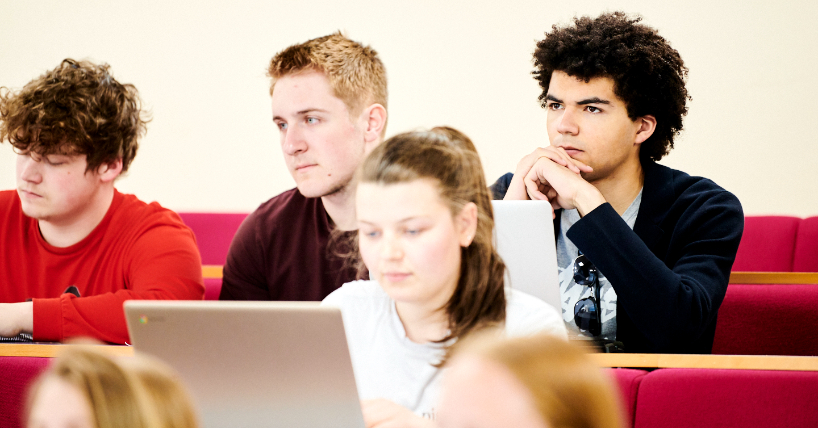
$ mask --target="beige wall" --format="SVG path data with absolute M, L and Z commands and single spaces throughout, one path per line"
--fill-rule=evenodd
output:
M 740 197 L 747 214 L 818 215 L 818 171 L 815 133 L 818 87 L 813 75 L 818 65 L 818 3 L 810 1 L 735 1 L 692 0 L 677 3 L 627 0 L 600 5 L 600 1 L 390 1 L 358 0 L 350 6 L 332 0 L 294 1 L 171 2 L 45 1 L 33 2 L 0 0 L 0 85 L 16 89 L 68 56 L 108 62 L 119 81 L 135 83 L 154 117 L 129 175 L 119 181 L 119 189 L 177 210 L 222 211 L 250 211 L 269 197 L 293 186 L 279 151 L 277 134 L 271 122 L 265 68 L 272 54 L 289 45 L 341 29 L 354 39 L 370 44 L 380 52 L 389 72 L 390 116 L 388 135 L 419 127 L 447 124 L 461 129 L 473 138 L 483 159 L 489 181 L 514 167 L 518 159 L 538 145 L 546 145 L 545 114 L 537 103 L 538 87 L 530 75 L 533 45 L 552 24 L 567 22 L 572 16 L 619 9 L 640 14 L 678 49 L 689 68 L 690 111 L 676 149 L 663 161 L 666 165 L 710 178 Z M 14 188 L 14 156 L 8 143 L 0 146 L 0 189 Z

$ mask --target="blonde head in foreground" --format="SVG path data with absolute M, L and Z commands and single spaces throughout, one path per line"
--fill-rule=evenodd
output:
M 84 428 L 194 428 L 199 426 L 192 402 L 184 387 L 177 381 L 173 372 L 161 362 L 142 356 L 118 360 L 113 359 L 91 349 L 70 349 L 59 356 L 50 369 L 43 374 L 32 389 L 29 396 L 27 418 L 24 425 L 30 428 L 56 428 L 61 427 Z
M 441 428 L 483 428 L 505 426 L 520 428 L 619 428 L 623 426 L 620 405 L 611 380 L 591 360 L 582 349 L 561 339 L 549 335 L 503 340 L 497 334 L 486 332 L 465 339 L 455 347 L 449 370 L 444 378 L 437 419 Z

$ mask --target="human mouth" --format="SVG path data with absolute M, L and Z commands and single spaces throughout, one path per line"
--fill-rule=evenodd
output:
M 563 149 L 569 156 L 573 158 L 577 155 L 581 153 L 583 153 L 583 151 L 569 146 L 570 147 L 562 147 Z
M 388 272 L 382 274 L 384 278 L 390 282 L 394 283 L 401 282 L 408 278 L 408 277 L 412 275 L 410 273 L 394 272 Z
M 21 198 L 24 197 L 28 199 L 41 198 L 42 198 L 42 196 L 33 192 L 27 191 L 22 189 L 18 189 L 18 193 Z
M 298 165 L 295 167 L 295 171 L 298 172 L 303 172 L 308 170 L 318 165 L 316 164 L 301 164 L 303 165 Z

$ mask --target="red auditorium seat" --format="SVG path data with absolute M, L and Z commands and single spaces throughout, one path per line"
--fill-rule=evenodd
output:
M 642 380 L 649 372 L 642 370 L 619 368 L 607 370 L 613 377 L 619 388 L 620 395 L 622 404 L 625 410 L 625 414 L 627 427 L 634 427 L 634 418 L 636 407 L 637 394 Z
M 660 369 L 645 375 L 639 387 L 635 423 L 635 428 L 667 428 L 696 427 L 700 428 L 765 427 L 795 428 L 816 426 L 818 419 L 818 407 L 815 402 L 818 395 L 818 372 L 700 369 Z
M 793 259 L 797 232 L 802 221 L 799 217 L 781 216 L 747 216 L 745 220 L 744 230 L 732 270 L 739 271 L 791 272 L 793 268 Z
M 28 388 L 37 376 L 46 369 L 51 360 L 50 358 L 23 357 L 0 357 L 0 427 L 17 428 L 22 426 L 21 420 Z
M 247 217 L 247 213 L 178 213 L 184 222 L 194 232 L 204 265 L 224 265 L 229 246 L 241 222 Z
M 719 310 L 712 354 L 818 356 L 818 285 L 808 284 L 785 285 L 781 284 L 732 284 L 728 286 L 725 299 Z
M 793 263 L 793 272 L 818 272 L 818 217 L 810 217 L 801 221 L 799 226 L 795 244 L 795 251 Z

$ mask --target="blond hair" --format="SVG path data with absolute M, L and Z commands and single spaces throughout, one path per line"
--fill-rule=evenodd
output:
M 503 340 L 498 330 L 476 334 L 458 343 L 452 351 L 455 360 L 460 356 L 472 356 L 499 364 L 508 369 L 530 392 L 539 413 L 550 428 L 621 428 L 623 419 L 621 404 L 611 379 L 603 373 L 582 348 L 561 338 L 547 334 Z
M 272 58 L 268 70 L 268 76 L 272 78 L 270 94 L 273 93 L 277 80 L 285 76 L 312 71 L 320 71 L 326 76 L 335 96 L 344 102 L 348 109 L 351 117 L 359 114 L 365 106 L 375 103 L 387 108 L 387 81 L 385 67 L 374 49 L 349 39 L 339 32 L 291 46 L 279 52 Z
M 63 381 L 77 388 L 90 404 L 94 425 L 98 428 L 197 428 L 199 425 L 192 401 L 185 389 L 176 379 L 172 370 L 159 361 L 141 355 L 119 362 L 93 349 L 83 347 L 63 351 L 48 371 L 43 374 L 29 393 L 28 406 L 29 413 L 37 399 L 40 387 L 46 380 L 53 378 Z

